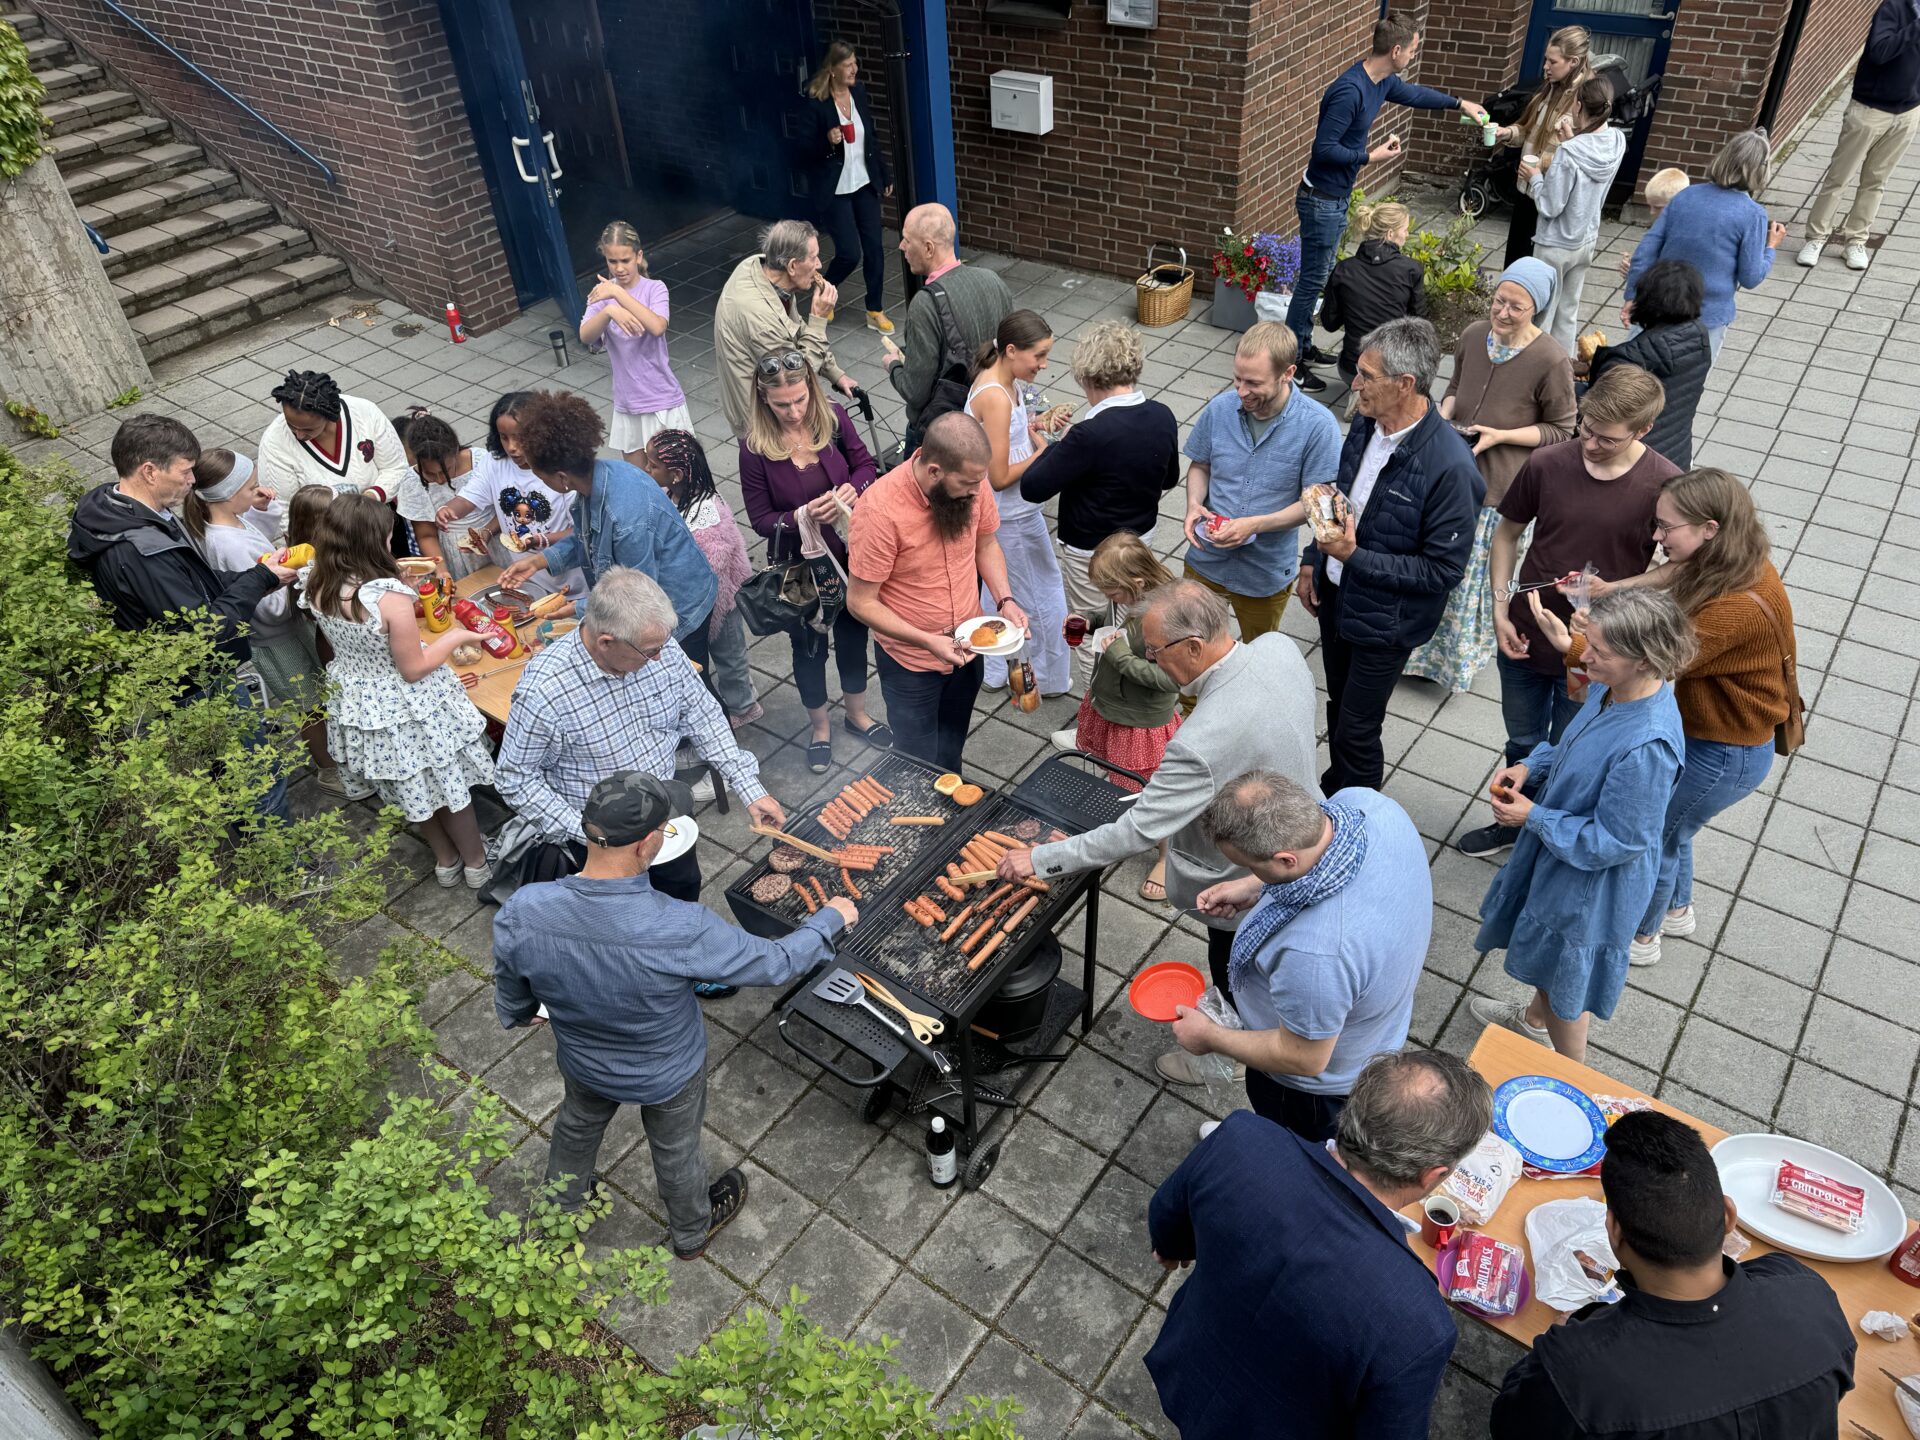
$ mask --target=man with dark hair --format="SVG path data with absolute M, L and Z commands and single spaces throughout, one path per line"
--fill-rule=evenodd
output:
M 1329 359 L 1312 348 L 1314 309 L 1333 265 L 1336 248 L 1346 227 L 1349 199 L 1362 165 L 1392 160 L 1402 152 L 1398 135 L 1370 148 L 1367 139 L 1380 108 L 1387 101 L 1425 110 L 1458 110 L 1486 123 L 1484 107 L 1399 78 L 1416 60 L 1422 36 L 1411 16 L 1387 11 L 1374 26 L 1370 54 L 1340 75 L 1322 97 L 1310 158 L 1295 196 L 1301 246 L 1299 276 L 1285 321 L 1297 338 L 1300 367 L 1295 383 L 1310 394 L 1325 390 L 1325 383 L 1307 368 L 1309 361 Z
M 110 450 L 118 480 L 90 489 L 76 505 L 69 533 L 69 558 L 87 573 L 120 629 L 181 628 L 203 611 L 215 621 L 218 647 L 238 664 L 250 660 L 250 646 L 237 627 L 250 620 L 258 603 L 293 578 L 294 571 L 265 562 L 222 581 L 193 546 L 173 512 L 191 490 L 201 447 L 192 432 L 175 418 L 141 413 L 120 424 Z
M 1030 622 L 1010 587 L 1005 556 L 996 537 L 1000 514 L 990 498 L 981 500 L 991 450 L 984 430 L 975 418 L 956 411 L 936 418 L 915 455 L 865 490 L 853 515 L 848 543 L 849 611 L 874 632 L 876 664 L 896 747 L 957 772 L 984 668 L 981 658 L 954 631 L 977 614 L 983 582 L 1002 619 L 1025 633 Z
M 1673 1117 L 1649 1110 L 1624 1116 L 1609 1130 L 1600 1180 L 1607 1206 L 1606 1228 L 1624 1298 L 1615 1304 L 1594 1302 L 1542 1334 L 1506 1377 L 1490 1418 L 1493 1440 L 1573 1440 L 1577 1437 L 1656 1435 L 1671 1440 L 1836 1436 L 1838 1401 L 1851 1389 L 1856 1342 L 1831 1288 L 1802 1262 L 1777 1251 L 1737 1265 L 1721 1249 L 1736 1220 L 1735 1204 L 1723 1194 L 1715 1162 L 1697 1131 Z
M 1491 1092 L 1465 1061 L 1442 1051 L 1376 1055 L 1359 1070 L 1332 1145 L 1309 1141 L 1251 1112 L 1236 1110 L 1163 1182 L 1149 1206 L 1148 1228 L 1155 1256 L 1168 1270 L 1201 1261 L 1174 1298 L 1146 1362 L 1166 1414 L 1185 1440 L 1236 1440 L 1285 1434 L 1291 1440 L 1426 1440 L 1430 1410 L 1457 1333 L 1431 1271 L 1406 1243 L 1407 1225 L 1394 1211 L 1425 1196 L 1479 1140 L 1491 1122 Z
M 1178 1006 L 1173 1037 L 1190 1054 L 1223 1053 L 1246 1067 L 1247 1095 L 1255 1111 L 1312 1141 L 1330 1139 L 1354 1078 L 1369 1057 L 1403 1048 L 1432 929 L 1432 892 L 1424 843 L 1409 816 L 1394 800 L 1368 789 L 1349 789 L 1322 801 L 1280 772 L 1255 769 L 1226 785 L 1201 819 L 1223 859 L 1252 873 L 1201 890 L 1196 903 L 1202 917 L 1231 917 L 1239 922 L 1231 950 L 1231 998 L 1245 1028 L 1225 1029 L 1194 1008 Z

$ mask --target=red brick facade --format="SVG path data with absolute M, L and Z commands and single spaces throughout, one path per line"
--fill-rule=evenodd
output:
M 335 188 L 232 104 L 112 14 L 89 0 L 34 0 L 35 10 L 312 231 L 318 240 L 423 312 L 436 313 L 452 298 L 475 331 L 515 313 L 515 294 L 436 2 L 432 0 L 338 0 L 307 6 L 288 0 L 180 0 L 128 6 L 167 40 L 327 163 L 339 178 Z
M 1781 138 L 1789 136 L 1840 76 L 1850 77 L 1877 5 L 1876 0 L 1812 0 L 1773 130 Z

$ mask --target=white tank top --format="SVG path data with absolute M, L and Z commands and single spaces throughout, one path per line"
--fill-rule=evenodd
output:
M 1012 407 L 1008 424 L 1008 462 L 1010 466 L 1028 459 L 1034 454 L 1033 442 L 1028 430 L 1029 419 L 1026 407 L 1018 394 L 998 382 L 988 381 L 971 390 L 964 410 L 966 414 L 979 418 L 972 409 L 973 398 L 986 388 L 998 388 L 1008 395 Z

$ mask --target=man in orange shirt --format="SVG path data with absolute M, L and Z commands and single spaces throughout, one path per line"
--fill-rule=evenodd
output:
M 935 419 L 914 455 L 863 492 L 854 510 L 849 536 L 849 610 L 872 630 L 877 642 L 876 666 L 896 747 L 957 772 L 984 668 L 979 656 L 954 636 L 957 628 L 976 616 L 983 582 L 1001 617 L 1028 633 L 1029 620 L 1010 590 L 1004 554 L 995 536 L 1000 516 L 992 500 L 981 501 L 991 450 L 980 422 L 957 411 Z

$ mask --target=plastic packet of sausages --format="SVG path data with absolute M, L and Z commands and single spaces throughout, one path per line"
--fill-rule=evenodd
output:
M 1784 1159 L 1780 1165 L 1771 1199 L 1773 1204 L 1786 1211 L 1845 1234 L 1857 1233 L 1863 1227 L 1866 1198 L 1865 1190 L 1831 1178 Z

